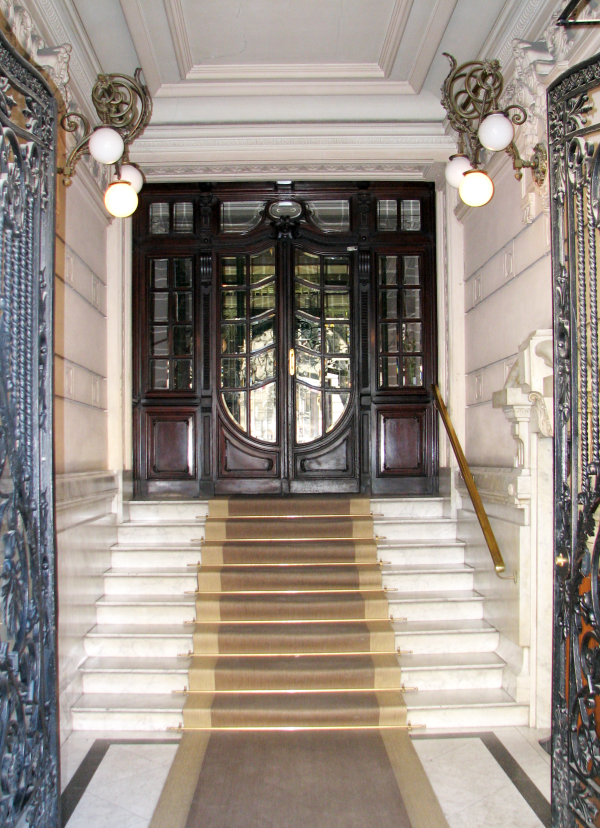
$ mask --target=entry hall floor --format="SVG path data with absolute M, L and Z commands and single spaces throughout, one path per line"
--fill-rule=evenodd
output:
M 538 743 L 550 733 L 523 727 L 508 727 L 489 730 L 431 731 L 413 734 L 413 743 L 451 828 L 550 828 L 550 757 Z M 178 740 L 167 733 L 141 733 L 73 732 L 62 746 L 63 824 L 71 828 L 147 828 L 177 749 Z

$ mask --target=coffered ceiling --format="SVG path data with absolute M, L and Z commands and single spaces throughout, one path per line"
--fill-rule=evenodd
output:
M 522 21 L 545 16 L 559 0 L 101 0 L 54 0 L 54 4 L 78 29 L 89 67 L 132 74 L 141 65 L 155 105 L 151 125 L 135 144 L 132 155 L 151 178 L 230 177 L 230 171 L 246 163 L 246 177 L 277 175 L 293 158 L 300 174 L 335 177 L 364 164 L 364 176 L 430 178 L 435 166 L 447 158 L 454 140 L 446 133 L 439 89 L 448 68 L 442 51 L 452 51 L 459 60 L 468 60 L 524 31 Z M 47 0 L 24 0 L 34 6 L 47 5 Z

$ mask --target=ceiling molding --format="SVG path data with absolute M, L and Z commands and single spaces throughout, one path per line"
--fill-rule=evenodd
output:
M 414 0 L 396 0 L 394 5 L 378 62 L 366 63 L 254 64 L 194 64 L 181 0 L 164 0 L 169 27 L 181 79 L 190 82 L 270 80 L 278 81 L 312 79 L 333 80 L 356 79 L 383 79 L 389 76 L 395 62 Z M 456 0 L 439 0 L 439 2 L 456 2 Z M 128 4 L 136 0 L 125 0 Z
M 173 45 L 179 70 L 181 80 L 185 80 L 194 65 L 192 55 L 191 48 L 187 34 L 184 14 L 181 0 L 164 0 L 164 4 Z
M 430 69 L 458 0 L 437 0 L 430 17 L 408 77 L 408 82 L 416 95 L 420 92 Z
M 413 4 L 413 0 L 396 0 L 392 13 L 390 23 L 384 41 L 379 60 L 379 65 L 384 74 L 384 77 L 389 77 L 395 63 L 400 46 Z
M 137 53 L 143 69 L 145 81 L 152 96 L 156 95 L 162 83 L 158 60 L 153 48 L 151 39 L 143 13 L 142 6 L 144 0 L 119 0 Z
M 178 182 L 254 180 L 276 180 L 280 178 L 295 180 L 352 180 L 368 178 L 370 180 L 430 180 L 437 175 L 437 164 L 430 162 L 411 162 L 391 163 L 365 162 L 267 163 L 256 164 L 240 162 L 234 162 L 226 164 L 218 163 L 168 165 L 162 164 L 143 166 L 147 180 L 151 182 Z
M 331 81 L 320 80 L 304 81 L 258 80 L 241 82 L 237 81 L 198 81 L 182 83 L 163 83 L 153 97 L 158 98 L 219 97 L 244 97 L 318 95 L 322 96 L 371 95 L 415 95 L 414 90 L 407 81 L 392 81 L 381 79 L 360 81 L 340 80 L 333 85 Z
M 227 81 L 266 80 L 299 80 L 316 78 L 326 80 L 349 79 L 382 79 L 386 76 L 379 63 L 317 63 L 299 64 L 245 64 L 194 65 L 187 74 L 186 81 L 222 80 Z

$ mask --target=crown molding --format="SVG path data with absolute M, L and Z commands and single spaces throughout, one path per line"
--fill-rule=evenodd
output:
M 141 166 L 149 181 L 233 180 L 253 177 L 258 179 L 289 178 L 351 178 L 369 177 L 376 179 L 432 180 L 455 145 L 439 124 L 363 124 L 309 124 L 212 125 L 200 127 L 149 126 L 145 132 L 132 146 L 132 160 Z
M 160 164 L 143 166 L 146 179 L 151 182 L 178 182 L 254 180 L 276 180 L 282 178 L 293 180 L 354 180 L 358 179 L 419 181 L 435 179 L 440 165 L 431 161 L 427 162 L 382 163 L 374 162 L 264 163 L 253 163 L 235 162 L 224 164 L 215 162 L 202 164 L 195 163 L 172 165 Z
M 283 80 L 215 81 L 190 81 L 183 83 L 163 83 L 152 97 L 157 98 L 224 97 L 307 96 L 317 95 L 321 96 L 382 95 L 415 95 L 414 90 L 407 81 L 392 81 L 380 79 L 359 81 L 339 80 L 335 82 L 320 80 L 305 81 Z
M 67 83 L 68 87 L 67 98 L 73 99 L 79 109 L 94 123 L 98 120 L 91 102 L 91 91 L 102 68 L 80 19 L 72 0 L 61 0 L 57 2 L 50 0 L 19 0 L 19 5 L 28 11 L 36 27 L 48 44 L 69 49 L 68 74 Z M 13 0 L 2 0 L 1 6 L 19 8 Z M 32 57 L 44 67 L 43 53 Z

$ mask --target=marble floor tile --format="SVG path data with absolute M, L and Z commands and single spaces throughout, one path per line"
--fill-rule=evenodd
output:
M 453 813 L 445 813 L 451 828 L 544 828 L 542 823 L 513 785 L 509 783 L 490 795 L 486 795 L 475 803 Z
M 148 828 L 149 820 L 136 815 L 125 809 L 111 803 L 86 791 L 67 824 L 69 828 Z
M 494 731 L 494 733 L 537 787 L 546 799 L 550 799 L 551 778 L 550 757 L 543 749 L 536 750 L 535 745 L 517 728 L 502 728 Z

